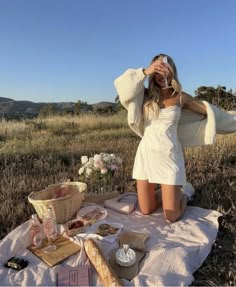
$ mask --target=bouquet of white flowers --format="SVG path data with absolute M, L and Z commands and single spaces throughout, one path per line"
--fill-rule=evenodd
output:
M 87 178 L 93 177 L 100 178 L 107 176 L 111 176 L 118 170 L 122 163 L 122 159 L 114 154 L 104 153 L 99 153 L 101 154 L 96 154 L 92 157 L 84 156 L 81 157 L 81 162 L 82 166 L 79 170 L 79 175 L 84 177 Z

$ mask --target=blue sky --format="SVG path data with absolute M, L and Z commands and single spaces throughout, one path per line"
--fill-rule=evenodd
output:
M 223 85 L 236 91 L 236 39 L 235 35 L 236 25 L 236 0 L 102 0 L 0 0 L 0 97 L 7 97 L 17 100 L 27 100 L 37 102 L 74 102 L 81 100 L 92 104 L 101 101 L 114 101 L 116 94 L 113 82 L 115 78 L 128 68 L 147 67 L 154 55 L 161 53 L 169 54 L 174 60 L 177 66 L 180 80 L 185 91 L 193 95 L 195 90 L 202 85 L 211 86 Z

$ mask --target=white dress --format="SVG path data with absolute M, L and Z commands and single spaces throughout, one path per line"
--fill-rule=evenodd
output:
M 138 179 L 147 180 L 151 183 L 167 184 L 172 185 L 182 185 L 186 184 L 186 174 L 183 154 L 181 146 L 177 136 L 177 129 L 178 123 L 181 113 L 181 106 L 175 105 L 160 109 L 158 118 L 145 121 L 145 131 L 137 150 L 133 170 L 133 178 Z

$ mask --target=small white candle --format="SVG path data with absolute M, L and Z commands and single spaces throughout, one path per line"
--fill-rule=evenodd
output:
M 124 266 L 128 267 L 133 265 L 136 261 L 136 254 L 134 250 L 130 248 L 128 244 L 124 244 L 123 247 L 123 248 L 118 249 L 116 252 L 116 261 L 120 266 Z

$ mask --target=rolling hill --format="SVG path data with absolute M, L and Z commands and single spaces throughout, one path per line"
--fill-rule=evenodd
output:
M 8 98 L 0 97 L 0 116 L 6 118 L 22 118 L 20 117 L 29 118 L 36 117 L 40 111 L 43 106 L 51 104 L 55 110 L 55 111 L 60 112 L 64 112 L 64 111 L 73 113 L 72 112 L 74 111 L 75 102 L 51 102 L 53 103 L 41 102 L 37 103 L 29 101 L 18 101 Z M 108 102 L 100 102 L 91 105 L 87 105 L 88 107 L 90 106 L 92 107 L 87 109 L 83 108 L 83 111 L 87 111 L 93 109 L 96 111 L 109 108 L 109 107 L 114 110 L 116 107 L 116 103 Z

